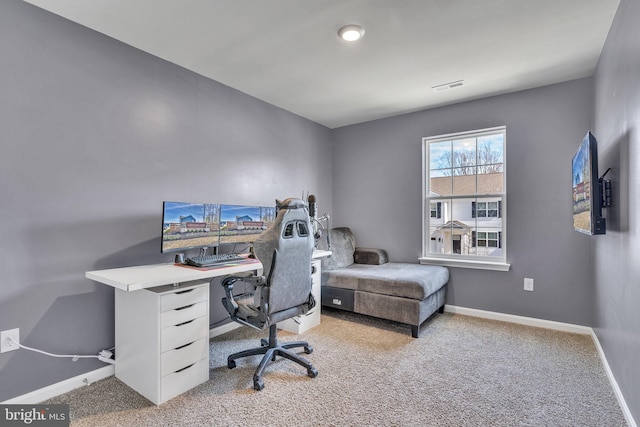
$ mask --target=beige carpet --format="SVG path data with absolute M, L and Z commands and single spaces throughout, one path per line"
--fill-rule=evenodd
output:
M 263 333 L 244 327 L 212 339 L 210 381 L 159 406 L 153 405 L 113 377 L 55 398 L 48 403 L 70 403 L 72 426 L 541 426 L 622 426 L 626 423 L 590 337 L 452 314 L 438 314 L 422 327 L 420 339 L 412 339 L 408 326 L 343 312 L 323 309 L 322 324 L 302 335 L 315 349 L 308 357 L 319 371 L 318 378 L 309 378 L 302 367 L 280 358 L 266 370 L 264 391 L 256 392 L 252 389 L 252 375 L 259 359 L 255 357 L 238 361 L 238 367 L 230 371 L 226 366 L 226 355 L 257 345 Z M 279 335 L 283 341 L 301 338 L 286 332 Z

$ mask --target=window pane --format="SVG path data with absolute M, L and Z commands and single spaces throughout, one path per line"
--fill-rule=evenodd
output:
M 498 203 L 496 202 L 488 202 L 487 205 L 487 209 L 488 209 L 487 213 L 487 217 L 494 217 L 494 218 L 498 216 Z
M 467 195 L 476 194 L 476 177 L 475 173 L 476 169 L 475 167 L 470 167 L 466 168 L 454 168 L 453 187 L 453 195 Z
M 447 196 L 452 194 L 453 181 L 453 177 L 451 175 L 451 169 L 446 170 L 432 170 L 429 183 L 430 197 Z
M 428 212 L 429 216 L 429 222 L 432 227 L 439 227 L 443 225 L 447 221 L 448 209 L 448 200 L 443 200 L 436 203 L 434 202 L 430 204 L 430 208 Z M 441 208 L 436 207 L 439 203 Z M 438 214 L 438 209 L 439 211 L 439 217 Z
M 484 203 L 480 202 L 476 202 L 476 214 L 475 216 L 476 218 L 481 217 L 485 217 L 486 215 L 486 206 Z
M 485 171 L 489 171 L 492 170 L 492 165 L 498 165 L 504 163 L 503 157 L 504 149 L 504 139 L 503 134 L 499 134 L 489 135 L 478 137 L 477 141 L 478 165 L 487 165 Z M 487 173 L 483 171 L 482 173 Z
M 476 211 L 477 226 L 482 228 L 483 230 L 492 229 L 499 229 L 502 225 L 502 219 L 499 210 L 499 202 L 503 198 L 492 198 L 488 201 L 480 201 L 488 199 L 477 198 Z M 492 207 L 495 209 L 490 209 Z
M 466 138 L 468 139 L 454 140 L 453 143 L 453 167 L 459 167 L 459 168 L 471 166 L 476 166 L 476 138 Z
M 477 186 L 478 188 L 478 194 L 504 193 L 504 180 L 503 173 L 479 173 Z
M 443 200 L 441 207 L 441 219 L 430 221 L 429 249 L 430 253 L 437 254 L 469 254 L 472 246 L 472 233 L 471 204 L 476 199 L 461 199 L 457 200 Z
M 477 232 L 478 236 L 482 235 L 487 237 L 485 240 L 478 239 L 477 248 L 477 256 L 494 257 L 498 258 L 502 257 L 501 243 L 499 240 L 499 234 L 497 229 L 493 229 L 496 231 L 489 231 Z
M 439 227 L 430 227 L 430 236 L 429 253 L 434 254 L 444 254 L 443 236 L 446 235 L 446 231 Z
M 438 203 L 430 203 L 430 217 L 434 219 L 437 219 L 438 217 Z
M 434 142 L 429 144 L 429 150 L 430 170 L 446 169 L 450 169 L 453 167 L 452 162 L 452 141 L 443 141 L 441 142 Z
M 478 138 L 478 194 L 497 193 L 504 192 L 504 139 L 502 134 L 483 136 Z

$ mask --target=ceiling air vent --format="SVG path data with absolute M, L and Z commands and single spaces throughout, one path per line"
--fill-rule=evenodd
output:
M 464 85 L 464 80 L 460 80 L 452 82 L 435 86 L 431 87 L 434 91 L 439 92 L 443 91 L 460 87 Z

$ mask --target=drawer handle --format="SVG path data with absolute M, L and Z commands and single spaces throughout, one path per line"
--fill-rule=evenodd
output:
M 195 343 L 195 340 L 194 342 L 188 343 L 186 344 L 175 348 L 174 350 L 177 350 L 185 348 Z
M 193 291 L 195 289 L 187 289 L 189 290 L 178 291 L 174 293 L 177 295 L 188 293 Z
M 177 373 L 178 373 L 188 369 L 195 365 L 195 364 L 196 363 L 192 364 L 176 371 L 174 372 Z
M 194 306 L 196 304 L 192 304 L 188 305 L 174 309 L 176 311 L 178 311 L 186 309 Z
M 178 327 L 183 326 L 187 324 L 191 323 L 195 321 L 195 319 L 191 319 L 191 320 L 186 321 L 182 323 L 177 324 L 174 326 Z

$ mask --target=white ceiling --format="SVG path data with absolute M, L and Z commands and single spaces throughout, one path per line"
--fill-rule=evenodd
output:
M 585 77 L 592 75 L 620 0 L 24 0 L 52 12 L 284 109 L 332 128 L 429 108 Z M 365 37 L 355 45 L 343 42 L 336 35 L 340 27 L 351 22 L 365 26 Z M 465 86 L 436 93 L 431 87 L 463 79 Z

